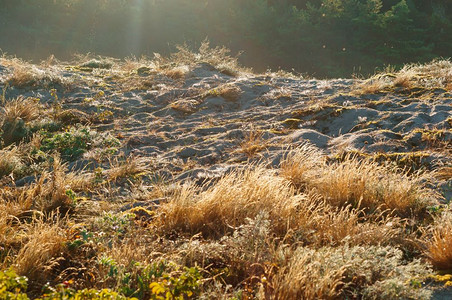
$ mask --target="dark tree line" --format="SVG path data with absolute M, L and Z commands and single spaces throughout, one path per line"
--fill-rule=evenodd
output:
M 290 69 L 319 76 L 348 76 L 354 72 L 369 73 L 386 64 L 399 65 L 410 62 L 424 62 L 436 57 L 450 57 L 452 52 L 452 0 L 434 0 L 0 0 L 0 48 L 9 53 L 32 59 L 42 59 L 53 53 L 58 57 L 67 58 L 74 52 L 92 52 L 119 57 L 157 52 L 166 54 L 174 49 L 174 45 L 182 43 L 197 45 L 207 37 L 216 45 L 224 45 L 235 51 L 244 50 L 241 60 L 244 64 L 262 70 L 268 67 Z

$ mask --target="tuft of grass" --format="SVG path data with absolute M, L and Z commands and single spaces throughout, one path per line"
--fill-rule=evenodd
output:
M 0 62 L 6 66 L 12 68 L 12 73 L 6 80 L 10 86 L 23 89 L 35 87 L 42 87 L 49 88 L 58 86 L 69 87 L 69 79 L 63 79 L 60 71 L 57 66 L 53 66 L 45 63 L 40 66 L 34 65 L 17 58 L 4 57 L 0 57 Z
M 15 146 L 9 146 L 9 147 L 2 149 L 0 149 L 0 179 L 4 176 L 9 175 L 20 170 L 23 166 L 23 164 L 18 148 Z
M 121 178 L 130 178 L 138 176 L 143 175 L 149 170 L 146 159 L 140 157 L 132 156 L 128 156 L 124 160 L 120 160 L 117 158 L 109 162 L 111 166 L 106 172 L 109 181 L 115 181 Z
M 203 99 L 205 97 L 213 96 L 218 97 L 222 97 L 228 101 L 234 102 L 238 100 L 243 92 L 242 91 L 239 87 L 233 84 L 223 84 L 225 85 L 220 85 L 219 87 L 209 90 L 202 95 Z
M 20 250 L 15 258 L 14 263 L 15 268 L 18 274 L 23 276 L 27 276 L 32 284 L 44 284 L 45 282 L 51 275 L 52 270 L 58 266 L 61 259 L 62 252 L 64 251 L 66 242 L 65 231 L 61 228 L 62 224 L 60 223 L 63 221 L 57 219 L 53 224 L 49 224 L 41 220 L 35 220 L 28 234 L 29 239 Z
M 424 242 L 426 256 L 430 259 L 431 263 L 437 268 L 443 270 L 452 270 L 452 212 L 450 209 L 442 213 L 440 217 L 435 218 L 434 224 L 430 226 L 429 230 L 426 233 L 426 242 Z
M 219 71 L 227 75 L 233 76 L 237 76 L 242 73 L 249 73 L 251 70 L 241 67 L 238 63 L 238 58 L 230 55 L 230 50 L 224 47 L 217 47 L 211 48 L 209 43 L 206 39 L 199 48 L 197 53 L 191 51 L 187 45 L 181 45 L 177 46 L 177 52 L 170 55 L 170 58 L 165 58 L 157 54 L 154 60 L 154 65 L 156 65 L 158 69 L 162 70 L 182 66 L 193 66 L 197 64 L 204 63 L 212 65 Z
M 350 205 L 364 209 L 369 212 L 380 210 L 394 211 L 398 216 L 405 217 L 416 215 L 421 216 L 426 214 L 427 207 L 436 203 L 439 196 L 431 189 L 427 187 L 426 182 L 428 182 L 429 174 L 414 173 L 410 174 L 406 171 L 402 171 L 394 167 L 380 165 L 372 160 L 349 157 L 342 161 L 330 163 L 326 163 L 324 159 L 319 159 L 319 154 L 306 147 L 298 148 L 282 163 L 282 173 L 296 186 L 302 185 L 304 189 L 314 191 L 323 197 L 329 204 L 339 207 Z M 318 161 L 317 166 L 312 162 Z
M 22 188 L 16 187 L 8 189 L 0 190 L 0 199 L 3 200 L 10 214 L 21 219 L 25 218 L 28 219 L 36 214 L 40 214 L 59 213 L 63 215 L 70 211 L 74 208 L 75 200 L 71 188 L 71 181 L 75 176 L 72 174 L 66 174 L 66 166 L 62 163 L 58 156 L 53 157 L 53 163 L 51 171 L 44 171 L 37 182 L 26 186 Z
M 452 91 L 452 63 L 449 59 L 441 60 L 437 59 L 425 64 L 408 64 L 398 71 L 396 73 L 388 72 L 377 74 L 357 86 L 353 92 L 358 95 L 369 94 L 373 94 L 383 92 L 387 92 L 393 88 L 397 87 L 401 87 L 407 90 L 415 88 L 428 89 L 442 88 L 448 91 Z
M 316 147 L 308 143 L 306 143 L 296 148 L 298 149 L 290 151 L 281 163 L 281 176 L 287 179 L 297 188 L 305 190 L 308 184 L 307 180 L 313 176 L 309 174 L 313 171 L 320 168 L 326 164 L 326 156 Z
M 240 144 L 240 148 L 238 151 L 245 154 L 249 157 L 253 157 L 258 153 L 263 150 L 267 148 L 268 146 L 267 142 L 263 139 L 263 133 L 262 131 L 251 129 L 245 136 L 245 140 L 241 143 Z
M 15 99 L 9 101 L 5 101 L 4 106 L 0 110 L 0 137 L 3 141 L 3 144 L 7 146 L 13 143 L 18 143 L 28 136 L 30 133 L 29 122 L 30 122 L 39 118 L 41 112 L 41 108 L 35 98 L 27 98 L 20 96 Z

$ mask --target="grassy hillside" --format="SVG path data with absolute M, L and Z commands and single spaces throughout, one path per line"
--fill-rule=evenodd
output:
M 33 64 L 8 56 L 0 57 L 0 84 L 3 90 L 0 106 L 0 299 L 13 299 L 283 299 L 438 299 L 451 296 L 452 276 L 451 143 L 452 63 L 448 60 L 437 60 L 421 65 L 406 65 L 403 69 L 386 71 L 365 79 L 324 79 L 302 78 L 285 72 L 257 74 L 240 66 L 227 50 L 203 45 L 196 54 L 183 47 L 169 57 L 118 60 L 106 57 L 80 56 L 69 62 L 58 61 L 51 57 L 40 64 Z

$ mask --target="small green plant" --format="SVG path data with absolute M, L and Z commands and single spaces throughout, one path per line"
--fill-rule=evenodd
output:
M 67 242 L 66 244 L 69 250 L 74 250 L 87 243 L 91 242 L 93 240 L 94 234 L 91 232 L 89 232 L 84 228 L 78 232 L 79 233 L 75 235 L 75 239 Z
M 40 150 L 46 152 L 57 150 L 64 159 L 72 161 L 77 159 L 87 151 L 96 146 L 104 147 L 105 151 L 110 151 L 120 145 L 119 141 L 115 138 L 108 136 L 102 135 L 86 126 L 79 126 L 75 127 L 71 127 L 64 132 L 54 134 L 44 131 L 40 133 L 45 136 L 41 143 Z
M 23 300 L 27 300 L 28 298 L 25 292 L 27 288 L 27 278 L 23 276 L 18 276 L 13 269 L 9 269 L 4 271 L 0 271 L 0 299 L 8 299 Z
M 143 299 L 189 299 L 193 298 L 200 293 L 200 281 L 202 277 L 200 271 L 197 267 L 183 268 L 172 263 L 163 261 L 149 265 L 143 265 L 134 261 L 129 266 L 119 265 L 112 257 L 104 256 L 99 261 L 100 265 L 106 268 L 107 278 L 113 279 L 118 285 L 116 290 L 127 296 L 134 296 Z
M 78 128 L 71 128 L 65 132 L 52 135 L 50 135 L 42 140 L 40 150 L 47 152 L 48 151 L 56 150 L 61 153 L 62 157 L 68 160 L 75 160 L 88 150 L 91 146 L 93 138 L 92 133 L 87 127 L 80 127 Z
M 199 292 L 199 282 L 202 276 L 199 271 L 196 267 L 189 268 L 185 267 L 183 272 L 178 276 L 172 276 L 169 274 L 163 273 L 161 278 L 157 281 L 150 283 L 149 287 L 151 290 L 151 299 L 178 299 L 182 300 L 196 296 Z
M 57 94 L 57 90 L 55 89 L 51 89 L 50 92 L 51 96 L 54 98 L 53 105 L 53 119 L 56 120 L 57 120 L 59 115 L 61 112 L 62 106 L 59 100 L 59 98 Z

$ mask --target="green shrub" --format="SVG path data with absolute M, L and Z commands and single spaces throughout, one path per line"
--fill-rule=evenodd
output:
M 99 262 L 105 270 L 106 279 L 110 279 L 117 283 L 116 289 L 124 295 L 137 297 L 140 299 L 191 299 L 200 294 L 200 280 L 202 276 L 198 267 L 182 267 L 169 262 L 163 261 L 148 265 L 144 265 L 134 262 L 128 266 L 120 265 L 112 257 L 102 257 Z
M 46 152 L 55 150 L 59 152 L 64 159 L 69 160 L 76 160 L 87 151 L 97 146 L 100 146 L 108 150 L 115 147 L 119 146 L 120 144 L 118 140 L 110 136 L 100 134 L 92 130 L 88 127 L 82 126 L 72 127 L 68 130 L 62 133 L 53 134 L 45 132 L 41 132 L 46 136 L 42 141 L 41 146 L 39 150 Z

